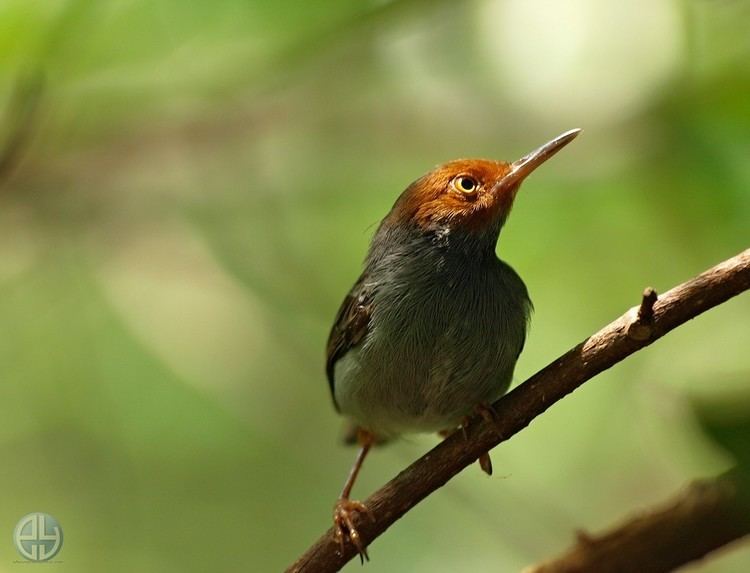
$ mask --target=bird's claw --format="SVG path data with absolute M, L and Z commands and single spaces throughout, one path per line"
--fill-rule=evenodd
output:
M 491 425 L 495 430 L 498 436 L 502 437 L 502 430 L 500 426 L 500 419 L 496 410 L 491 405 L 483 404 L 478 404 L 475 408 L 476 413 L 482 417 L 484 421 Z
M 503 436 L 501 430 L 499 423 L 499 417 L 495 409 L 490 405 L 484 403 L 480 403 L 474 408 L 475 412 L 494 428 L 499 436 Z M 478 461 L 481 468 L 487 475 L 492 475 L 493 471 L 492 464 L 490 457 L 489 452 L 485 452 L 479 456 Z M 459 426 L 463 434 L 464 440 L 468 440 L 468 428 L 472 420 L 471 416 L 466 415 L 462 420 Z M 446 430 L 439 433 L 444 437 L 453 432 L 450 430 Z
M 369 556 L 367 552 L 366 546 L 357 530 L 353 520 L 354 513 L 365 514 L 374 522 L 374 518 L 366 506 L 359 501 L 342 498 L 337 501 L 334 507 L 333 517 L 334 523 L 334 537 L 339 546 L 341 554 L 343 555 L 345 543 L 347 539 L 355 546 L 358 552 L 362 563 L 366 560 L 369 561 Z
M 480 467 L 487 475 L 491 476 L 493 472 L 492 462 L 488 451 L 479 456 L 478 460 Z
M 498 435 L 502 436 L 501 430 L 499 426 L 499 418 L 496 410 L 490 405 L 480 403 L 475 408 L 476 413 L 480 415 L 486 423 L 490 424 L 495 430 Z M 489 452 L 485 452 L 479 456 L 478 461 L 481 468 L 487 475 L 492 475 L 493 471 L 492 464 L 490 457 Z

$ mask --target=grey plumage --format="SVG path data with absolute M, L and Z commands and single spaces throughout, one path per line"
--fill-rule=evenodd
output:
M 331 374 L 334 399 L 341 412 L 382 438 L 406 432 L 432 432 L 455 427 L 479 404 L 491 403 L 506 391 L 511 381 L 516 360 L 523 347 L 531 304 L 525 285 L 512 268 L 497 258 L 494 251 L 500 224 L 488 230 L 489 236 L 438 225 L 427 231 L 415 225 L 391 225 L 386 218 L 375 235 L 361 276 L 349 296 L 369 314 L 368 328 L 360 342 L 335 360 Z

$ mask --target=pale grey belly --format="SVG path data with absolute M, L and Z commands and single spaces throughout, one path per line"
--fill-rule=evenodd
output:
M 415 259 L 407 264 L 401 259 L 396 275 L 391 267 L 377 280 L 373 273 L 374 295 L 368 333 L 362 342 L 339 359 L 334 368 L 334 395 L 340 411 L 365 428 L 384 436 L 410 432 L 433 432 L 456 427 L 478 405 L 494 401 L 506 391 L 511 381 L 516 361 L 524 343 L 530 302 L 523 282 L 510 267 L 498 260 L 454 260 L 441 256 Z M 424 251 L 428 256 L 435 250 Z
M 508 388 L 521 341 L 511 339 L 501 340 L 499 334 L 486 336 L 482 341 L 465 339 L 460 332 L 442 332 L 438 337 L 427 338 L 423 343 L 394 334 L 381 340 L 370 336 L 362 346 L 353 349 L 340 359 L 335 366 L 335 397 L 341 411 L 360 425 L 382 436 L 388 436 L 412 432 L 434 432 L 455 427 L 481 403 L 489 403 L 500 397 Z M 468 333 L 474 326 L 468 323 L 465 327 Z

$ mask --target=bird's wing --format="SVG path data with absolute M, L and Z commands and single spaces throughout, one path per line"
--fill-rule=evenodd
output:
M 368 332 L 372 307 L 373 285 L 366 282 L 366 276 L 362 274 L 342 303 L 337 314 L 328 340 L 326 352 L 327 357 L 326 364 L 326 372 L 334 404 L 338 410 L 335 398 L 334 383 L 334 364 L 351 349 L 359 344 L 364 338 Z

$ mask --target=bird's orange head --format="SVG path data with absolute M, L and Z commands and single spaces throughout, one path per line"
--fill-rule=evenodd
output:
M 461 159 L 442 164 L 410 185 L 398 200 L 388 218 L 390 224 L 413 223 L 424 230 L 444 229 L 483 233 L 489 230 L 499 230 L 509 213 L 521 183 L 528 175 L 578 135 L 581 129 L 574 129 L 560 135 L 517 161 L 511 163 L 484 159 Z

